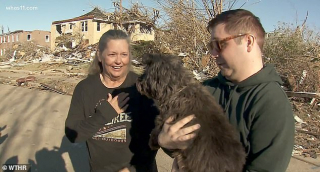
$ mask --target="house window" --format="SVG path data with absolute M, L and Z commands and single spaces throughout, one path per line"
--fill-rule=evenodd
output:
M 30 41 L 31 39 L 31 35 L 29 33 L 27 36 L 27 41 Z
M 6 43 L 6 37 L 5 36 L 3 37 L 4 41 L 2 42 Z
M 14 35 L 12 35 L 12 42 L 14 42 Z
M 61 25 L 56 25 L 56 31 L 60 34 L 62 34 L 62 30 Z
M 19 35 L 16 35 L 16 41 L 19 41 Z
M 82 29 L 83 33 L 85 31 L 87 31 L 87 21 L 81 22 L 82 24 Z
M 49 35 L 46 35 L 45 38 L 45 42 L 49 42 Z
M 3 41 L 2 36 L 1 38 L 1 44 Z
M 1 54 L 0 54 L 2 57 L 3 53 L 2 48 L 1 50 Z
M 100 31 L 100 22 L 97 22 L 97 31 Z
M 73 23 L 70 23 L 69 26 L 69 28 L 71 31 L 73 27 Z
M 8 36 L 8 42 L 10 42 L 10 36 Z

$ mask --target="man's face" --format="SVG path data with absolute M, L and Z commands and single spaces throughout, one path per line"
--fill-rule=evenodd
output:
M 245 43 L 244 38 L 247 35 L 232 35 L 228 34 L 225 30 L 225 25 L 223 24 L 219 24 L 212 30 L 211 35 L 212 46 L 210 46 L 211 50 L 210 51 L 212 55 L 215 59 L 217 65 L 221 71 L 221 74 L 231 81 L 237 82 L 241 76 L 246 67 L 245 63 L 247 59 L 246 54 L 246 47 Z M 241 44 L 238 44 L 235 39 L 241 39 Z M 215 40 L 220 41 L 220 46 L 216 44 Z M 230 37 L 229 38 L 231 39 L 224 39 L 226 38 Z M 226 41 L 221 41 L 219 40 L 224 40 Z M 233 38 L 233 37 L 237 37 L 238 38 Z

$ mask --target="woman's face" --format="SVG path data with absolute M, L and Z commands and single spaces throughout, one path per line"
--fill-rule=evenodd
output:
M 100 51 L 99 60 L 102 64 L 103 69 L 103 73 L 107 75 L 111 80 L 119 80 L 124 78 L 127 74 L 128 73 L 130 60 L 129 55 L 129 47 L 128 42 L 124 39 L 118 39 L 114 40 L 109 40 L 107 43 L 105 48 L 102 53 Z

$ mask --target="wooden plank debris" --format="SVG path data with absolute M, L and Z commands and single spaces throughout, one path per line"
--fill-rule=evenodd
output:
M 289 91 L 285 91 L 288 97 L 293 97 L 308 98 L 320 98 L 320 93 L 304 92 L 297 92 Z
M 67 93 L 60 90 L 54 88 L 45 84 L 41 83 L 39 84 L 44 88 L 52 91 L 63 95 L 71 95 Z
M 36 80 L 36 77 L 34 76 L 27 76 L 29 77 L 21 78 L 17 79 L 16 81 L 19 87 L 20 85 L 21 87 L 22 83 L 28 82 L 32 82 Z

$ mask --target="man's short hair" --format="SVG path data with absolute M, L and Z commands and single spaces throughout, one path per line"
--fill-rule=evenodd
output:
M 265 31 L 261 23 L 259 18 L 249 11 L 242 9 L 238 9 L 234 10 L 230 10 L 223 12 L 219 14 L 209 22 L 207 28 L 210 33 L 216 26 L 220 24 L 224 24 L 225 26 L 225 31 L 229 34 L 235 34 L 233 35 L 240 34 L 249 33 L 255 36 L 258 44 L 262 52 L 265 36 Z

